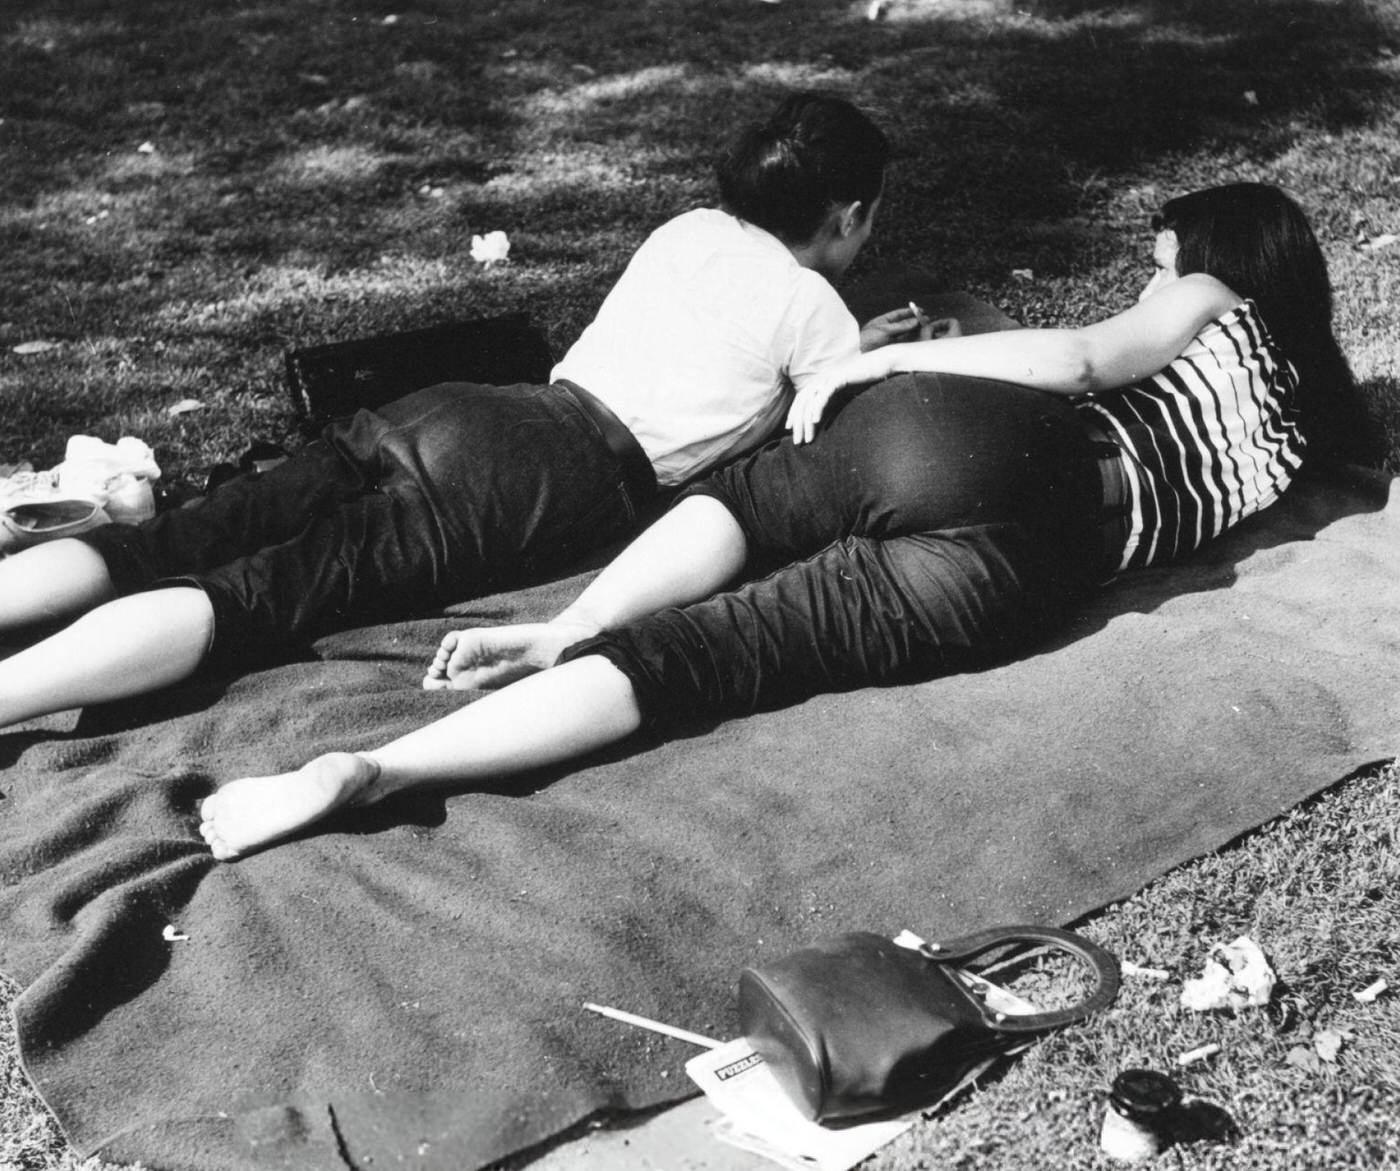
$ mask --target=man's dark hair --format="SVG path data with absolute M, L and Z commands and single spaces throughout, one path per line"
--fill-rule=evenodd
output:
M 866 215 L 881 191 L 891 148 L 885 134 L 864 114 L 844 99 L 810 91 L 787 97 L 765 122 L 744 128 L 720 157 L 716 168 L 720 192 L 727 211 L 766 230 L 788 243 L 803 243 L 815 236 L 833 204 L 862 203 Z

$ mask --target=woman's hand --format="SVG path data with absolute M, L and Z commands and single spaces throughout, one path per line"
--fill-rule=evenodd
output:
M 815 434 L 817 426 L 831 398 L 844 387 L 870 383 L 885 377 L 890 373 L 889 348 L 882 348 L 840 361 L 808 378 L 795 396 L 788 413 L 785 426 L 791 431 L 794 443 L 801 444 L 811 441 Z
M 896 342 L 894 348 L 883 346 L 839 362 L 808 379 L 798 391 L 790 407 L 785 426 L 791 432 L 794 443 L 803 444 L 811 441 L 831 398 L 844 387 L 868 384 L 882 379 L 895 372 L 896 357 L 902 352 L 913 353 L 912 348 Z M 924 341 L 962 336 L 961 326 L 956 318 L 927 319 L 911 302 L 910 310 L 898 310 L 875 319 L 872 324 L 897 317 L 901 314 L 917 311 L 922 319 L 918 327 L 918 340 Z M 916 362 L 911 368 L 920 369 Z

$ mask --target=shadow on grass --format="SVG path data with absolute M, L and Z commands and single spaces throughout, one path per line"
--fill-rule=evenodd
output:
M 916 260 L 930 252 L 962 260 L 954 279 L 984 278 L 1010 232 L 1079 215 L 1123 172 L 1160 162 L 1169 185 L 1193 186 L 1176 157 L 1202 145 L 1258 161 L 1286 148 L 1301 123 L 1328 130 L 1369 123 L 1387 100 L 1382 49 L 1396 34 L 1360 0 L 1150 3 L 1041 0 L 1019 17 L 1002 4 L 895 5 L 887 22 L 867 22 L 850 3 L 805 5 L 802 12 L 750 3 L 525 2 L 424 11 L 397 19 L 301 3 L 220 11 L 131 1 L 89 8 L 33 0 L 12 7 L 0 51 L 6 136 L 21 148 L 0 195 L 23 208 L 52 211 L 42 237 L 22 218 L 0 226 L 0 245 L 30 257 L 38 275 L 109 285 L 106 296 L 147 310 L 179 294 L 161 283 L 170 269 L 209 267 L 207 297 L 248 285 L 267 266 L 327 274 L 360 272 L 387 252 L 426 259 L 464 255 L 471 231 L 502 223 L 532 246 L 526 264 L 553 266 L 542 300 L 576 327 L 600 294 L 598 267 L 616 272 L 647 228 L 708 195 L 709 160 L 720 138 L 794 86 L 835 88 L 873 109 L 903 144 L 893 213 L 877 249 Z M 269 286 L 243 310 L 256 332 L 325 290 L 294 279 Z M 440 312 L 473 274 L 449 267 L 411 291 L 421 312 Z M 1050 233 L 1040 265 L 1076 269 L 1085 263 L 1082 235 Z M 108 231 L 89 231 L 100 204 L 112 212 Z

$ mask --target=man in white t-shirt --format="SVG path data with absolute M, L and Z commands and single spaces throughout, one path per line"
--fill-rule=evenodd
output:
M 592 322 L 551 375 L 581 385 L 600 397 L 637 438 L 663 486 L 674 486 L 743 451 L 776 430 L 792 390 L 820 367 L 858 351 L 860 329 L 826 277 L 801 263 L 779 238 L 761 227 L 720 210 L 699 209 L 681 215 L 657 230 L 640 248 Z
M 862 334 L 830 284 L 848 268 L 869 236 L 889 156 L 889 142 L 865 115 L 840 98 L 802 93 L 785 100 L 768 120 L 739 134 L 716 167 L 724 210 L 690 211 L 652 233 L 547 386 L 442 384 L 331 425 L 320 438 L 277 468 L 137 525 L 113 524 L 0 559 L 0 630 L 82 615 L 71 625 L 0 664 L 0 724 L 167 686 L 211 665 L 224 668 L 286 650 L 332 629 L 390 619 L 537 578 L 628 532 L 662 485 L 674 485 L 758 442 L 781 417 L 791 391 L 823 365 L 858 348 Z M 868 325 L 867 346 L 915 328 L 914 314 L 899 310 Z

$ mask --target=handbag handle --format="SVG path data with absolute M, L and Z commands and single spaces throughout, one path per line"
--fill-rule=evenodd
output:
M 1029 925 L 1019 925 L 989 929 L 941 943 L 927 943 L 918 949 L 925 958 L 942 965 L 957 964 L 1003 946 L 1025 942 L 1046 944 L 1074 955 L 1094 970 L 1097 980 L 1095 988 L 1079 1003 L 1070 1007 L 1031 1014 L 995 1014 L 989 1025 L 1006 1033 L 1035 1033 L 1077 1022 L 1109 1006 L 1117 996 L 1121 980 L 1120 964 L 1111 953 L 1077 934 L 1057 928 Z

